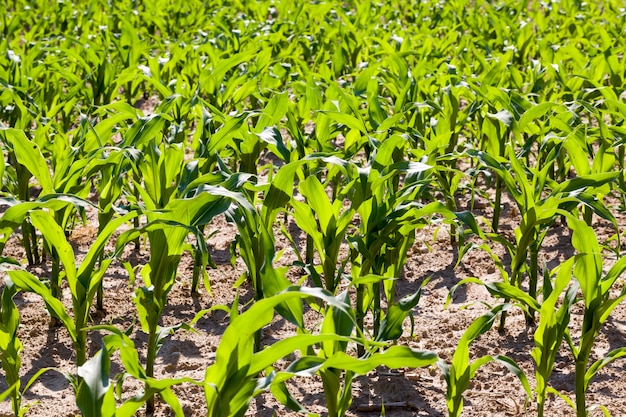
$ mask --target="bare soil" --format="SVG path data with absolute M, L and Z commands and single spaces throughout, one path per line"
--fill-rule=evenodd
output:
M 406 320 L 406 331 L 398 343 L 434 351 L 446 361 L 450 361 L 458 341 L 473 320 L 488 311 L 486 304 L 496 305 L 496 301 L 479 285 L 465 285 L 456 291 L 448 308 L 443 308 L 450 289 L 465 277 L 477 277 L 486 281 L 501 280 L 500 274 L 488 254 L 480 249 L 471 250 L 458 264 L 446 227 L 431 226 L 420 231 L 410 254 L 403 276 L 398 282 L 399 297 L 414 292 L 429 278 L 420 302 L 413 312 L 414 327 Z M 24 396 L 24 402 L 31 405 L 28 416 L 79 416 L 72 389 L 63 374 L 75 372 L 74 351 L 70 340 L 64 328 L 49 328 L 49 318 L 40 297 L 34 294 L 19 293 L 15 298 L 21 315 L 20 337 L 24 345 L 22 372 L 24 384 L 41 367 L 54 367 L 57 371 L 46 372 Z M 383 405 L 386 416 L 447 416 L 445 401 L 446 386 L 441 371 L 436 367 L 421 369 L 388 370 L 382 368 L 357 378 L 353 388 L 354 401 L 349 416 L 379 416 Z M 237 229 L 220 216 L 208 227 L 211 254 L 218 268 L 209 270 L 211 293 L 203 288 L 199 296 L 190 296 L 192 265 L 190 257 L 184 257 L 179 269 L 178 281 L 171 293 L 163 325 L 190 321 L 198 311 L 220 304 L 231 305 L 238 290 L 241 305 L 252 298 L 251 288 L 246 284 L 234 291 L 233 285 L 246 270 L 241 259 L 231 266 L 229 249 Z M 195 332 L 178 331 L 165 342 L 159 354 L 155 372 L 157 377 L 189 377 L 202 381 L 206 367 L 213 362 L 220 337 L 229 323 L 228 315 L 216 310 L 205 316 L 195 325 Z M 528 400 L 517 378 L 501 366 L 489 364 L 480 369 L 465 395 L 464 416 L 536 416 L 536 406 Z M 509 315 L 505 334 L 499 334 L 495 328 L 483 335 L 472 344 L 471 354 L 474 359 L 486 354 L 510 356 L 523 368 L 534 386 L 534 370 L 531 355 L 534 327 L 527 327 L 520 309 L 513 309 Z M 133 339 L 141 354 L 145 354 L 146 336 L 140 332 L 127 273 L 120 263 L 114 263 L 105 277 L 105 313 L 93 311 L 93 323 L 112 324 L 124 330 L 134 325 Z M 588 404 L 603 404 L 613 416 L 624 415 L 626 408 L 625 362 L 616 361 L 601 371 L 589 387 Z M 550 231 L 544 242 L 540 260 L 551 269 L 573 254 L 568 228 L 556 224 Z M 594 350 L 595 359 L 620 346 L 626 346 L 626 306 L 620 306 L 608 321 Z M 312 412 L 324 415 L 326 410 L 321 382 L 315 378 L 298 378 L 289 385 L 292 392 Z M 574 368 L 571 354 L 564 345 L 559 353 L 550 385 L 563 394 L 574 399 Z M 189 384 L 175 387 L 175 391 L 189 417 L 206 415 L 202 388 Z M 248 416 L 293 415 L 268 395 L 260 395 L 251 403 Z M 93 223 L 76 227 L 71 239 L 78 258 L 86 252 L 97 233 Z M 278 317 L 264 332 L 264 343 L 269 344 L 290 334 L 293 330 Z M 553 396 L 548 401 L 546 411 L 547 416 L 572 416 L 574 412 L 563 399 Z M 510 238 L 520 219 L 518 213 L 506 201 L 502 229 Z M 135 253 L 130 246 L 122 258 L 137 266 L 148 262 L 147 247 Z M 278 247 L 286 249 L 280 262 L 288 264 L 296 258 L 286 240 L 277 232 Z M 605 222 L 597 221 L 595 229 L 601 243 L 616 234 Z M 474 214 L 490 219 L 491 213 L 487 203 L 479 198 Z M 5 250 L 5 255 L 24 258 L 18 242 L 15 238 Z M 129 380 L 124 385 L 124 397 L 134 395 L 141 390 L 141 385 Z M 572 336 L 579 334 L 581 310 L 577 305 L 571 324 Z M 99 349 L 102 334 L 92 333 L 90 350 L 92 355 Z M 42 264 L 31 268 L 32 272 L 45 278 L 51 265 Z M 506 263 L 511 262 L 501 246 L 491 244 L 492 248 Z M 9 401 L 0 404 L 0 416 L 12 416 Z M 172 414 L 166 405 L 158 404 L 156 416 L 167 416 Z M 290 276 L 295 282 L 302 277 L 298 268 L 291 268 Z M 619 215 L 620 231 L 626 227 L 626 217 Z M 118 362 L 114 360 L 112 375 L 122 371 Z M 1 379 L 0 390 L 6 389 L 6 383 Z M 287 223 L 289 230 L 295 230 L 295 224 Z M 66 293 L 63 300 L 69 304 L 70 296 Z M 320 318 L 311 315 L 308 319 L 314 322 Z M 601 416 L 600 409 L 590 415 Z

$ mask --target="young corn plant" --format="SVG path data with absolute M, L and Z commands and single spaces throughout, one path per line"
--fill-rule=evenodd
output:
M 228 173 L 226 169 L 217 169 L 206 160 L 214 158 L 222 162 L 217 152 L 222 150 L 245 120 L 244 116 L 230 119 L 211 137 L 206 149 L 207 157 L 185 162 L 185 155 L 183 144 L 175 141 L 176 138 L 171 135 L 163 137 L 162 131 L 166 129 L 168 120 L 165 114 L 157 114 L 140 120 L 133 124 L 125 136 L 122 146 L 134 152 L 130 159 L 133 172 L 133 195 L 127 198 L 138 208 L 141 204 L 163 210 L 172 199 L 192 197 L 200 185 L 208 184 L 214 185 L 224 179 Z M 191 290 L 192 294 L 198 292 L 199 278 L 205 269 L 208 261 L 208 252 L 201 246 L 195 246 L 194 251 L 194 271 Z M 201 230 L 204 225 L 199 225 Z
M 294 210 L 293 216 L 300 229 L 306 233 L 319 257 L 321 266 L 317 268 L 313 265 L 307 263 L 306 267 L 315 285 L 335 294 L 343 276 L 343 272 L 347 259 L 341 262 L 339 258 L 341 245 L 356 213 L 355 207 L 343 208 L 344 200 L 340 197 L 354 185 L 354 180 L 345 186 L 339 197 L 333 200 L 329 199 L 324 186 L 316 176 L 311 175 L 299 184 L 300 194 L 305 197 L 306 203 L 292 198 L 291 204 Z
M 549 277 L 546 277 L 543 288 L 543 300 L 539 312 L 539 321 L 533 337 L 535 345 L 531 352 L 535 365 L 536 394 L 537 410 L 538 417 L 543 417 L 546 399 L 549 392 L 554 392 L 554 389 L 548 386 L 548 381 L 553 371 L 557 354 L 568 331 L 568 325 L 570 321 L 571 310 L 576 301 L 576 295 L 579 285 L 572 285 L 572 269 L 576 258 L 571 258 L 560 265 L 553 284 L 549 282 Z M 561 304 L 557 307 L 559 300 Z
M 69 196 L 76 200 L 87 198 L 90 187 L 90 178 L 96 175 L 97 170 L 89 166 L 91 160 L 98 151 L 86 155 L 82 155 L 82 147 L 87 146 L 85 140 L 81 146 L 72 147 L 64 136 L 58 134 L 55 140 L 51 157 L 53 174 L 51 174 L 48 164 L 41 151 L 40 145 L 43 138 L 47 138 L 49 132 L 40 129 L 36 130 L 33 139 L 28 139 L 24 131 L 9 129 L 4 132 L 7 139 L 11 142 L 18 165 L 23 167 L 28 174 L 25 179 L 28 183 L 32 175 L 41 188 L 40 199 L 58 194 Z M 36 234 L 29 218 L 25 216 L 22 226 L 23 245 L 25 249 L 29 262 L 39 260 Z M 88 203 L 84 200 L 81 204 L 63 206 L 54 211 L 53 215 L 58 225 L 68 234 L 76 211 L 81 211 Z M 50 281 L 53 294 L 58 297 L 61 261 L 55 247 L 47 245 L 47 249 L 52 259 L 52 270 Z M 21 201 L 27 201 L 31 200 L 28 189 L 31 186 L 27 184 L 26 194 L 21 190 L 19 196 Z M 89 147 L 96 146 L 90 142 Z
M 1 233 L 0 244 L 0 253 L 3 251 L 6 244 L 19 227 L 26 222 L 31 225 L 30 213 L 34 211 L 47 210 L 51 212 L 56 213 L 68 210 L 68 207 L 81 208 L 87 207 L 90 203 L 77 197 L 66 195 L 48 194 L 33 201 L 21 202 L 10 199 L 3 199 L 2 203 L 8 205 L 9 207 L 0 219 L 0 229 Z M 52 273 L 48 280 L 48 287 L 53 297 L 60 298 L 59 284 L 62 278 L 61 273 L 61 261 L 59 257 L 55 255 L 52 262 Z M 51 315 L 51 325 L 58 325 L 57 317 L 53 311 L 49 311 Z M 47 249 L 48 253 L 57 253 L 44 241 L 43 247 Z
M 235 222 L 238 228 L 239 234 L 236 239 L 236 243 L 239 249 L 239 253 L 248 269 L 245 275 L 251 282 L 255 293 L 254 297 L 256 301 L 276 294 L 290 286 L 290 281 L 284 276 L 285 268 L 277 268 L 273 265 L 276 258 L 276 250 L 275 239 L 271 227 L 260 213 L 250 205 L 236 207 L 232 206 L 226 213 L 228 219 Z M 304 326 L 301 303 L 292 300 L 276 306 L 278 312 L 286 319 L 300 328 Z M 261 329 L 254 334 L 255 351 L 261 351 Z
M 401 346 L 393 346 L 380 353 L 374 353 L 366 358 L 355 358 L 340 350 L 336 351 L 328 346 L 361 341 L 334 331 L 332 323 L 338 316 L 355 326 L 354 312 L 343 300 L 320 288 L 290 287 L 279 293 L 259 301 L 243 314 L 233 317 L 217 349 L 215 363 L 207 368 L 204 381 L 205 393 L 209 416 L 223 416 L 244 415 L 251 400 L 268 387 L 279 401 L 294 411 L 306 412 L 305 408 L 289 394 L 285 382 L 294 376 L 312 376 L 319 372 L 323 375 L 329 372 L 336 375 L 345 372 L 351 381 L 356 375 L 364 375 L 382 364 L 393 369 L 404 367 L 424 367 L 435 363 L 438 357 L 432 352 L 415 350 Z M 275 309 L 282 304 L 314 298 L 327 305 L 326 311 L 328 315 L 324 319 L 326 323 L 319 334 L 298 334 L 279 341 L 259 352 L 255 351 L 253 334 L 273 320 Z M 341 391 L 338 379 L 336 384 L 325 387 L 329 416 L 337 417 L 345 414 L 352 399 L 351 389 Z M 274 368 L 277 361 L 298 351 L 301 355 L 283 371 L 278 371 Z M 322 347 L 316 356 L 314 351 L 316 345 Z M 343 398 L 338 404 L 334 399 L 340 394 Z
M 137 213 L 131 213 L 111 221 L 98 237 L 87 253 L 81 265 L 77 267 L 73 250 L 64 233 L 51 214 L 42 210 L 34 210 L 29 213 L 29 217 L 33 225 L 43 236 L 48 245 L 55 248 L 63 268 L 63 272 L 68 283 L 72 300 L 72 318 L 68 313 L 64 305 L 53 292 L 51 287 L 45 285 L 39 278 L 24 270 L 11 270 L 7 272 L 11 279 L 19 289 L 35 293 L 42 297 L 50 314 L 57 318 L 67 330 L 75 348 L 77 366 L 83 365 L 87 359 L 87 325 L 90 309 L 100 282 L 113 259 L 107 259 L 96 268 L 98 262 L 108 240 L 119 227 L 134 217 Z
M 319 310 L 323 315 L 322 323 L 320 329 L 322 333 L 335 334 L 346 337 L 346 339 L 320 343 L 317 358 L 326 358 L 341 357 L 356 363 L 360 360 L 363 366 L 385 355 L 392 357 L 400 352 L 392 354 L 388 344 L 396 342 L 401 336 L 403 332 L 403 323 L 414 307 L 418 304 L 423 286 L 427 284 L 429 280 L 425 280 L 419 290 L 393 303 L 388 309 L 382 320 L 379 332 L 374 339 L 369 339 L 359 330 L 356 313 L 353 308 L 347 312 L 331 305 Z M 355 377 L 363 375 L 362 371 L 346 366 L 337 367 L 325 366 L 319 372 L 324 388 L 324 393 L 329 414 L 333 416 L 343 416 L 348 410 L 353 400 L 352 385 Z M 377 281 L 385 281 L 386 277 L 370 275 L 353 279 L 351 286 L 356 288 L 360 285 Z M 350 347 L 349 341 L 357 344 L 357 351 L 361 350 L 358 346 L 363 346 L 364 353 L 357 360 L 348 354 Z M 337 298 L 348 304 L 350 289 L 338 295 Z M 423 359 L 434 359 L 433 355 L 424 351 Z M 427 366 L 435 362 L 431 362 L 411 365 L 413 367 Z M 386 366 L 397 369 L 397 365 L 393 365 L 390 359 Z M 351 340 L 347 339 L 354 331 L 358 335 Z
M 305 261 L 307 268 L 312 266 L 314 251 L 327 246 L 332 249 L 327 255 L 323 249 L 321 256 L 335 257 L 342 239 L 333 240 L 333 245 L 330 244 L 332 233 L 340 237 L 346 231 L 336 230 L 338 219 L 332 220 L 337 216 L 343 217 L 342 223 L 350 216 L 342 213 L 340 201 L 350 197 L 351 191 L 349 185 L 342 183 L 347 180 L 351 185 L 355 181 L 357 170 L 355 165 L 334 155 L 322 153 L 312 153 L 300 159 L 291 162 L 280 168 L 271 182 L 263 203 L 264 207 L 264 215 L 266 219 L 276 218 L 278 211 L 289 205 L 299 212 L 294 220 L 305 222 L 300 227 L 307 235 Z M 309 206 L 294 198 L 295 183 L 297 179 L 299 183 L 298 190 L 305 199 Z M 300 249 L 295 245 L 293 236 L 286 236 L 292 243 L 296 253 L 300 254 Z M 360 204 L 359 199 L 351 199 L 351 205 L 352 209 Z M 329 278 L 324 278 L 331 287 L 334 280 L 329 273 Z M 322 263 L 326 269 L 332 263 L 331 259 Z M 307 179 L 312 176 L 316 176 L 318 185 Z M 333 214 L 326 214 L 326 209 L 333 205 Z M 326 193 L 326 187 L 331 192 L 330 198 Z M 321 220 L 320 226 L 315 224 Z M 320 287 L 325 286 L 320 282 Z M 320 220 L 315 218 L 321 216 Z M 314 279 L 318 278 L 317 274 Z
M 461 415 L 463 408 L 463 394 L 479 368 L 485 364 L 494 361 L 501 364 L 516 375 L 520 381 L 529 398 L 532 394 L 528 381 L 523 371 L 512 359 L 501 355 L 495 356 L 485 355 L 472 362 L 470 360 L 469 347 L 474 340 L 492 328 L 494 322 L 498 314 L 510 307 L 507 303 L 494 308 L 488 313 L 474 321 L 464 333 L 458 344 L 450 364 L 440 359 L 437 363 L 443 373 L 447 384 L 446 401 L 449 417 L 457 417 Z
M 11 190 L 11 194 L 20 201 L 30 201 L 30 180 L 34 176 L 37 180 L 44 194 L 53 193 L 53 182 L 45 159 L 42 154 L 38 145 L 28 140 L 24 132 L 16 129 L 1 129 L 2 137 L 8 148 L 9 176 L 13 178 Z M 34 228 L 25 217 L 22 225 L 22 242 L 29 265 L 39 263 L 41 257 Z
M 19 373 L 21 367 L 23 346 L 17 335 L 20 320 L 18 310 L 13 299 L 18 290 L 15 285 L 9 278 L 5 278 L 3 291 L 1 296 L 0 313 L 0 358 L 5 375 L 5 379 L 8 389 L 0 395 L 2 399 L 10 397 L 14 417 L 23 417 L 27 412 L 30 406 L 23 406 L 22 401 L 23 395 L 40 376 L 52 368 L 41 368 L 33 375 L 22 389 Z
M 197 195 L 192 198 L 171 200 L 163 209 L 158 209 L 145 190 L 140 192 L 146 205 L 147 224 L 123 233 L 118 240 L 116 252 L 120 253 L 124 246 L 143 233 L 147 234 L 150 250 L 150 260 L 141 270 L 142 286 L 135 290 L 134 299 L 139 315 L 142 331 L 148 334 L 148 340 L 145 364 L 145 372 L 148 378 L 154 378 L 154 365 L 158 351 L 165 339 L 176 328 L 165 328 L 160 325 L 160 320 L 168 300 L 168 295 L 174 284 L 180 259 L 188 246 L 186 240 L 189 233 L 194 234 L 198 245 L 206 252 L 206 243 L 199 227 L 207 224 L 212 218 L 228 209 L 231 204 L 236 203 L 252 210 L 248 202 L 242 195 L 228 190 L 222 187 L 207 186 L 199 189 Z M 154 409 L 154 399 L 150 397 L 147 401 L 147 410 L 151 413 Z
M 342 270 L 347 260 L 339 263 L 339 251 L 342 240 L 360 202 L 358 196 L 351 200 L 352 206 L 345 210 L 343 206 L 344 196 L 351 195 L 353 188 L 359 186 L 357 177 L 346 185 L 338 187 L 334 201 L 329 197 L 322 182 L 314 174 L 300 182 L 299 190 L 309 204 L 301 202 L 292 197 L 291 204 L 294 209 L 294 218 L 301 229 L 311 237 L 321 263 L 319 267 L 307 263 L 306 268 L 314 284 L 332 293 L 336 293 L 344 274 Z M 330 367 L 320 371 L 327 403 L 330 415 L 344 415 L 352 401 L 352 381 L 355 376 L 354 372 Z M 376 331 L 376 341 L 396 340 L 401 335 L 403 321 L 419 299 L 419 294 L 394 303 L 380 325 L 380 331 Z M 355 321 L 341 311 L 329 306 L 325 308 L 311 305 L 323 314 L 322 333 L 333 333 L 349 337 L 354 329 Z M 318 355 L 326 357 L 346 352 L 349 344 L 345 341 L 323 343 Z M 357 287 L 379 283 L 390 278 L 368 274 L 366 276 L 353 278 L 351 285 Z M 349 166 L 336 158 L 327 158 L 326 162 L 332 162 L 327 175 L 336 180 L 331 174 L 335 168 L 345 174 L 349 173 Z M 282 184 L 287 186 L 283 189 L 283 195 L 288 195 L 289 187 L 281 174 L 286 175 L 288 169 L 296 168 L 303 162 L 293 162 L 290 168 L 285 167 L 277 176 L 274 184 Z M 348 291 L 336 296 L 349 303 Z M 374 342 L 362 341 L 356 344 L 360 346 Z M 358 347 L 364 352 L 359 356 L 366 357 L 365 348 Z M 363 337 L 362 329 L 357 327 L 357 332 Z M 367 348 L 367 357 L 374 352 Z
M 346 338 L 332 333 L 317 335 L 302 334 L 289 337 L 259 351 L 255 348 L 256 340 L 254 336 L 274 319 L 274 311 L 281 305 L 297 302 L 301 305 L 303 298 L 313 297 L 344 311 L 350 311 L 349 306 L 322 289 L 289 287 L 281 292 L 258 301 L 242 315 L 231 316 L 231 321 L 224 334 L 217 349 L 215 363 L 207 368 L 204 381 L 205 394 L 209 415 L 222 416 L 243 415 L 247 409 L 249 402 L 264 389 L 271 388 L 275 385 L 282 384 L 288 379 L 296 375 L 314 375 L 319 368 L 319 363 L 298 365 L 298 360 L 284 371 L 274 371 L 274 364 L 279 360 L 299 350 L 304 355 L 308 346 L 327 341 L 335 341 Z M 286 403 L 288 398 L 283 394 Z
M 573 231 L 572 244 L 578 253 L 575 257 L 573 272 L 582 293 L 582 301 L 584 305 L 583 319 L 580 337 L 576 340 L 567 332 L 565 336 L 575 359 L 575 393 L 576 397 L 575 406 L 577 417 L 585 417 L 589 415 L 586 399 L 586 395 L 591 382 L 599 370 L 616 359 L 626 356 L 626 347 L 621 347 L 613 350 L 590 365 L 591 354 L 597 338 L 604 324 L 613 312 L 626 297 L 626 287 L 616 294 L 611 294 L 616 282 L 622 275 L 626 269 L 626 257 L 621 257 L 604 275 L 601 248 L 593 229 L 583 221 L 573 218 L 568 221 L 569 228 Z
M 12 234 L 16 232 L 27 219 L 30 211 L 35 210 L 46 209 L 53 212 L 66 209 L 70 205 L 77 207 L 86 207 L 91 204 L 86 201 L 73 196 L 54 194 L 50 194 L 31 201 L 24 202 L 11 198 L 0 198 L 0 204 L 9 206 L 0 218 L 0 252 L 1 254 Z
M 112 326 L 95 326 L 88 329 L 93 331 L 98 330 L 105 331 L 109 333 L 103 337 L 102 348 L 91 358 L 78 368 L 77 377 L 70 375 L 65 375 L 75 390 L 76 403 L 83 416 L 92 417 L 135 416 L 138 411 L 149 399 L 158 394 L 166 401 L 175 416 L 181 417 L 185 415 L 179 400 L 171 389 L 172 386 L 186 383 L 201 385 L 201 383 L 190 378 L 168 378 L 156 380 L 147 376 L 140 362 L 138 352 L 134 344 L 127 334 Z M 145 390 L 120 404 L 115 398 L 121 390 L 124 382 L 128 377 L 132 378 L 145 384 Z M 117 352 L 124 367 L 124 372 L 112 380 L 110 376 L 111 366 L 111 356 Z
M 371 310 L 374 320 L 372 332 L 375 338 L 380 335 L 382 329 L 381 324 L 385 313 L 381 306 L 382 289 L 390 307 L 396 304 L 395 285 L 395 280 L 399 278 L 402 268 L 406 261 L 408 250 L 414 239 L 415 228 L 424 227 L 427 218 L 446 211 L 445 206 L 438 203 L 432 203 L 423 207 L 416 205 L 410 205 L 393 209 L 380 219 L 367 218 L 368 230 L 369 234 L 363 237 L 359 236 L 352 243 L 352 266 L 351 270 L 353 282 L 356 286 L 356 295 L 357 325 L 360 331 L 364 331 L 364 320 L 367 312 Z M 360 349 L 359 356 L 364 355 L 364 351 Z M 385 253 L 379 257 L 377 253 Z M 370 222 L 376 219 L 376 223 Z
M 390 139 L 378 148 L 372 168 L 360 172 L 359 179 L 355 184 L 353 198 L 359 202 L 357 210 L 361 222 L 358 231 L 348 238 L 351 250 L 351 273 L 354 279 L 371 275 L 387 278 L 383 280 L 363 281 L 357 288 L 357 325 L 363 333 L 364 319 L 370 309 L 373 314 L 373 334 L 378 336 L 382 317 L 381 300 L 383 293 L 391 307 L 395 302 L 395 280 L 399 278 L 406 262 L 408 251 L 415 238 L 415 230 L 424 227 L 432 217 L 439 214 L 450 221 L 456 216 L 443 205 L 436 202 L 421 205 L 418 201 L 430 180 L 425 174 L 431 166 L 415 162 L 394 162 L 393 155 L 397 147 L 397 140 Z M 399 176 L 405 176 L 404 185 L 399 187 Z M 366 353 L 360 348 L 359 355 Z

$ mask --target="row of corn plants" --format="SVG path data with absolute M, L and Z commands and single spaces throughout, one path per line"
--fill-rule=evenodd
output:
M 75 391 L 75 404 L 85 416 L 134 415 L 142 406 L 149 415 L 161 400 L 177 415 L 184 415 L 175 386 L 188 383 L 202 387 L 209 416 L 245 415 L 251 400 L 266 391 L 292 411 L 308 412 L 289 391 L 289 379 L 300 375 L 320 379 L 329 416 L 344 416 L 352 405 L 354 379 L 383 365 L 392 368 L 439 367 L 447 385 L 445 402 L 450 417 L 462 414 L 464 393 L 481 365 L 495 361 L 515 374 L 541 417 L 550 392 L 563 398 L 580 417 L 590 414 L 586 395 L 597 372 L 626 353 L 622 346 L 597 359 L 593 351 L 604 325 L 624 298 L 620 213 L 626 206 L 624 163 L 624 9 L 617 0 L 594 4 L 568 0 L 543 2 L 427 1 L 398 5 L 364 2 L 221 2 L 192 0 L 182 4 L 156 0 L 138 2 L 15 0 L 0 5 L 0 144 L 6 164 L 0 165 L 0 254 L 18 241 L 24 257 L 0 257 L 3 281 L 0 311 L 0 358 L 13 415 L 27 414 L 26 391 L 46 369 L 39 369 L 29 381 L 22 381 L 19 310 L 13 300 L 22 292 L 33 292 L 42 298 L 53 325 L 66 328 L 75 350 L 75 370 L 66 374 Z M 469 278 L 454 285 L 484 285 L 496 301 L 466 329 L 451 358 L 400 343 L 429 278 L 423 276 L 419 291 L 402 294 L 403 274 L 419 232 L 446 229 L 457 264 L 477 250 L 487 251 L 499 274 L 500 282 Z M 190 296 L 211 289 L 211 221 L 221 215 L 237 228 L 230 252 L 246 266 L 246 272 L 232 287 L 247 286 L 253 292 L 253 302 L 197 311 L 194 321 L 165 327 L 163 318 L 183 255 L 194 260 Z M 155 362 L 159 349 L 176 329 L 187 329 L 218 308 L 229 312 L 230 322 L 203 380 L 155 378 Z M 90 318 L 107 297 L 104 284 L 113 263 L 126 264 L 136 318 L 147 340 L 145 353 L 136 347 L 131 330 L 93 324 Z M 499 355 L 470 356 L 472 342 L 495 327 L 506 335 L 508 310 L 521 308 L 534 337 L 527 353 L 534 363 L 534 375 L 528 375 L 511 358 Z M 545 237 L 555 226 L 569 231 L 573 256 L 551 271 L 541 263 Z M 551 387 L 550 378 L 560 346 L 568 346 L 575 373 L 574 398 Z M 97 235 L 84 257 L 72 249 L 72 231 L 94 211 Z M 279 316 L 295 326 L 293 335 L 265 345 L 262 330 Z M 145 389 L 125 401 L 118 394 L 125 378 L 135 378 Z M 149 250 L 148 262 L 134 266 L 127 263 L 129 247 Z M 602 243 L 592 229 L 599 220 L 612 225 L 614 236 Z M 287 239 L 297 259 L 286 262 L 277 246 L 278 237 Z M 87 347 L 98 331 L 105 334 L 98 352 L 90 356 Z M 576 330 L 570 320 L 575 306 L 582 306 L 582 327 Z M 503 219 L 505 200 L 514 205 L 519 216 Z M 110 375 L 113 357 L 119 358 L 125 375 Z M 50 274 L 36 275 L 34 265 L 49 264 Z M 487 210 L 473 209 L 479 197 L 491 202 Z M 502 229 L 505 220 L 513 227 L 513 235 Z M 315 325 L 304 318 L 314 312 Z M 508 256 L 497 257 L 499 245 Z

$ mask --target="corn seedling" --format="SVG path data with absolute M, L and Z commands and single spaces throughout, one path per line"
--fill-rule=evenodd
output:
M 53 292 L 51 287 L 46 286 L 39 278 L 24 270 L 12 270 L 7 272 L 12 281 L 22 290 L 36 293 L 42 297 L 50 313 L 59 320 L 68 331 L 74 345 L 77 365 L 82 366 L 87 359 L 87 324 L 89 317 L 89 311 L 100 283 L 112 259 L 110 258 L 101 263 L 96 270 L 95 266 L 110 237 L 120 226 L 134 217 L 135 213 L 128 214 L 109 223 L 92 246 L 80 266 L 76 266 L 74 253 L 63 231 L 50 214 L 42 210 L 35 210 L 30 212 L 29 217 L 34 226 L 42 233 L 47 243 L 56 249 L 71 292 L 73 317 L 71 317 L 63 304 Z
M 143 195 L 148 209 L 145 214 L 149 222 L 145 225 L 126 232 L 118 239 L 117 253 L 128 243 L 141 234 L 146 233 L 150 247 L 150 260 L 141 270 L 143 285 L 135 290 L 134 299 L 143 331 L 148 334 L 148 347 L 145 369 L 146 375 L 151 378 L 154 376 L 154 364 L 159 348 L 172 329 L 160 327 L 159 321 L 167 303 L 168 295 L 174 284 L 178 265 L 181 257 L 186 248 L 185 241 L 188 234 L 195 234 L 198 246 L 206 245 L 198 227 L 206 224 L 215 216 L 225 211 L 234 201 L 248 208 L 249 203 L 240 195 L 220 187 L 205 186 L 204 191 L 200 191 L 195 197 L 187 199 L 175 199 L 170 201 L 162 211 L 158 210 L 148 195 Z M 148 399 L 147 406 L 150 412 L 154 407 L 153 399 Z
M 561 265 L 557 273 L 553 285 L 549 282 L 549 278 L 545 277 L 543 291 L 544 298 L 539 311 L 539 321 L 534 336 L 534 346 L 531 353 L 535 364 L 535 371 L 537 403 L 537 413 L 539 417 L 543 417 L 546 398 L 548 392 L 555 391 L 547 385 L 554 368 L 556 357 L 563 340 L 567 333 L 571 310 L 576 300 L 577 285 L 570 285 L 572 281 L 571 273 L 575 258 L 571 258 Z M 562 302 L 557 309 L 558 301 Z M 563 298 L 563 290 L 567 291 Z
M 494 321 L 498 314 L 510 306 L 505 304 L 493 309 L 488 313 L 473 322 L 460 339 L 453 356 L 452 363 L 448 364 L 441 359 L 437 363 L 443 373 L 447 384 L 446 401 L 449 416 L 454 417 L 460 416 L 463 408 L 463 394 L 478 369 L 485 364 L 494 361 L 500 363 L 517 376 L 522 384 L 529 398 L 531 397 L 531 390 L 525 374 L 513 360 L 505 356 L 500 355 L 496 356 L 486 355 L 470 362 L 469 345 L 482 334 L 491 329 Z
M 13 299 L 17 292 L 17 288 L 11 280 L 7 278 L 2 292 L 0 310 L 0 357 L 5 375 L 5 380 L 9 388 L 4 392 L 0 396 L 4 398 L 11 397 L 13 415 L 16 417 L 22 417 L 27 413 L 29 406 L 22 405 L 22 398 L 24 394 L 37 379 L 44 373 L 52 369 L 50 368 L 41 368 L 33 375 L 22 389 L 19 373 L 21 366 L 21 353 L 24 347 L 17 336 L 19 324 L 19 313 Z
M 274 263 L 276 257 L 275 242 L 272 230 L 264 223 L 263 218 L 251 205 L 243 206 L 235 208 L 233 207 L 226 213 L 228 218 L 236 223 L 239 231 L 236 243 L 241 257 L 249 269 L 245 276 L 251 281 L 255 294 L 256 301 L 276 294 L 290 286 L 290 282 L 284 275 L 285 268 L 275 268 Z M 300 303 L 292 300 L 284 303 L 276 307 L 282 316 L 300 328 L 303 326 L 302 307 Z M 256 352 L 261 349 L 261 330 L 254 334 Z
M 95 355 L 78 368 L 77 377 L 73 375 L 65 375 L 72 385 L 76 394 L 76 402 L 83 415 L 93 417 L 134 416 L 141 407 L 157 394 L 167 402 L 175 416 L 182 417 L 184 413 L 180 402 L 171 389 L 172 386 L 187 383 L 198 385 L 201 383 L 190 378 L 168 378 L 157 380 L 147 376 L 139 360 L 139 356 L 134 344 L 127 334 L 112 326 L 95 326 L 88 329 L 94 331 L 98 330 L 110 333 L 103 337 L 102 348 Z M 129 376 L 144 383 L 145 390 L 118 405 L 116 397 L 124 382 Z M 112 381 L 110 375 L 110 357 L 117 351 L 126 370 Z
M 575 258 L 574 271 L 574 276 L 580 287 L 584 304 L 583 320 L 580 337 L 577 341 L 567 333 L 566 337 L 573 354 L 575 362 L 575 377 L 576 411 L 578 417 L 588 416 L 588 410 L 586 400 L 586 394 L 590 383 L 599 370 L 614 360 L 626 356 L 626 348 L 616 348 L 592 364 L 589 363 L 593 347 L 601 329 L 613 310 L 626 298 L 626 289 L 622 289 L 617 296 L 613 296 L 610 292 L 616 282 L 626 269 L 626 258 L 620 258 L 603 276 L 603 266 L 601 249 L 594 232 L 585 222 L 575 219 L 570 219 L 568 223 L 573 232 L 572 243 L 578 253 Z

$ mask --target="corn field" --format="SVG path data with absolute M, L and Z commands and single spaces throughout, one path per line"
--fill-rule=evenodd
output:
M 5 163 L 0 165 L 0 416 L 209 416 L 298 415 L 483 416 L 620 416 L 626 409 L 626 322 L 623 243 L 626 230 L 626 60 L 626 9 L 621 1 L 583 2 L 578 0 L 324 1 L 7 0 L 0 5 L 0 145 Z

